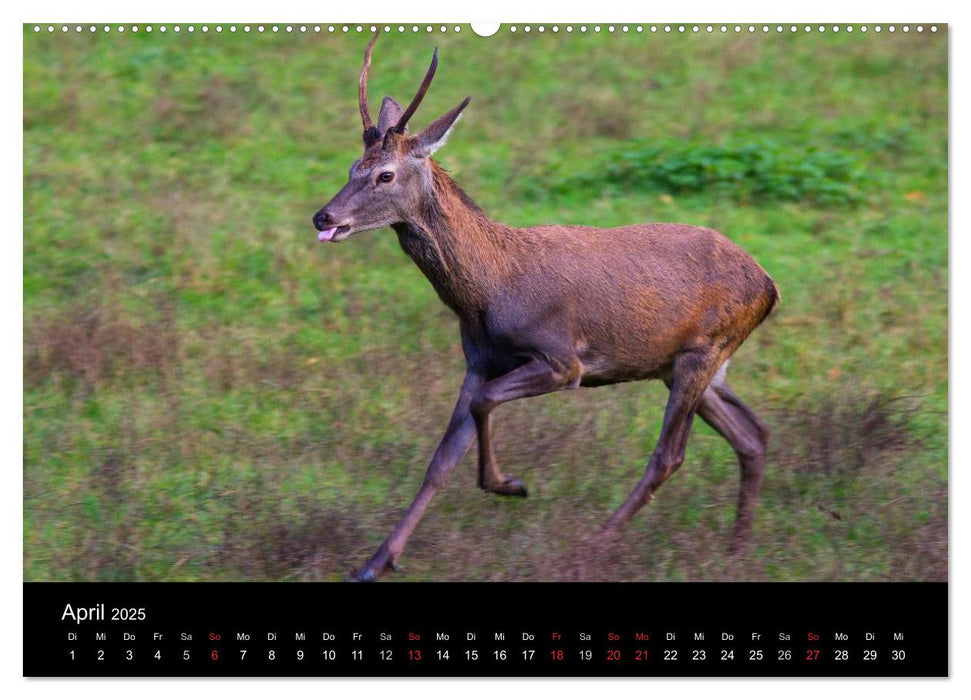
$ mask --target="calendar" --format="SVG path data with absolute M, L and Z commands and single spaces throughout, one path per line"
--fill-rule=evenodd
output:
M 37 22 L 23 24 L 23 250 L 23 341 L 23 509 L 24 675 L 30 677 L 948 677 L 949 477 L 949 30 L 948 23 L 554 22 L 477 24 L 433 22 Z
M 612 584 L 401 584 L 378 589 L 344 584 L 26 584 L 25 674 L 73 676 L 294 676 L 325 677 L 376 676 L 675 676 L 818 677 L 841 676 L 947 676 L 947 586 L 942 584 Z

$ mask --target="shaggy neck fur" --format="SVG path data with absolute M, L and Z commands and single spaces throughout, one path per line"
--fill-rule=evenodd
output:
M 482 211 L 434 161 L 430 161 L 429 178 L 416 211 L 409 220 L 392 225 L 403 249 L 415 262 L 430 281 L 441 299 L 461 317 L 473 320 L 484 308 L 491 293 L 498 289 L 505 271 L 505 256 L 501 255 L 512 229 L 489 219 Z

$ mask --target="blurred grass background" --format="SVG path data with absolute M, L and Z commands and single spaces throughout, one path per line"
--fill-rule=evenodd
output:
M 605 226 L 673 220 L 718 228 L 749 251 L 780 284 L 783 305 L 737 353 L 730 374 L 735 390 L 773 426 L 774 437 L 750 555 L 734 561 L 727 555 L 739 475 L 733 454 L 723 440 L 697 420 L 685 465 L 625 532 L 620 548 L 593 556 L 584 546 L 589 535 L 639 479 L 659 429 L 666 393 L 661 383 L 640 383 L 553 395 L 504 405 L 495 415 L 499 461 L 531 487 L 526 501 L 487 495 L 476 488 L 473 449 L 416 531 L 395 580 L 945 580 L 947 570 L 947 34 L 662 35 L 503 33 L 483 40 L 464 27 L 460 34 L 385 35 L 376 46 L 370 88 L 375 110 L 384 93 L 409 101 L 437 44 L 442 58 L 437 78 L 416 118 L 417 128 L 471 95 L 474 101 L 439 159 L 492 217 L 514 225 L 556 222 Z M 464 370 L 456 322 L 387 229 L 327 247 L 317 245 L 310 216 L 338 190 L 361 147 L 355 89 L 365 36 L 316 34 L 37 34 L 24 27 L 24 567 L 26 580 L 338 580 L 373 552 L 415 492 L 450 412 Z

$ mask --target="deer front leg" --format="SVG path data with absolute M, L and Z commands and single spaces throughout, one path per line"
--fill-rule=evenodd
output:
M 423 483 L 411 505 L 397 525 L 362 569 L 351 574 L 352 580 L 365 582 L 376 580 L 389 569 L 394 569 L 407 541 L 425 512 L 435 494 L 443 487 L 451 473 L 469 448 L 475 435 L 475 423 L 469 412 L 469 405 L 476 389 L 483 383 L 484 379 L 478 375 L 470 373 L 466 377 L 448 427 L 434 454 L 425 476 Z
M 528 493 L 525 483 L 514 476 L 503 474 L 497 465 L 492 447 L 490 412 L 501 403 L 520 398 L 538 395 L 566 388 L 577 388 L 581 372 L 579 361 L 575 359 L 563 368 L 557 368 L 545 360 L 533 359 L 509 373 L 482 385 L 474 395 L 470 407 L 471 413 L 474 418 L 478 441 L 478 464 L 479 484 L 482 489 L 498 494 L 525 497 Z
M 515 476 L 503 474 L 497 466 L 491 443 L 491 420 L 488 413 L 482 416 L 480 420 L 476 422 L 478 440 L 478 481 L 480 489 L 501 495 L 528 497 L 528 491 L 524 482 Z

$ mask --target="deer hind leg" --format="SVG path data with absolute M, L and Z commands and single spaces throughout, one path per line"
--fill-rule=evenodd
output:
M 667 381 L 670 391 L 658 441 L 651 455 L 643 476 L 636 488 L 603 525 L 602 534 L 609 534 L 628 522 L 638 510 L 649 502 L 658 488 L 680 467 L 684 460 L 686 446 L 695 412 L 705 390 L 720 364 L 719 358 L 702 353 L 693 352 L 680 355 L 673 364 L 670 377 Z
M 720 371 L 703 395 L 697 411 L 699 416 L 728 441 L 737 454 L 741 471 L 741 482 L 739 491 L 737 513 L 731 550 L 733 554 L 743 553 L 747 546 L 765 468 L 765 455 L 770 432 L 768 426 L 745 404 L 732 391 L 724 379 L 724 373 Z
M 575 358 L 562 370 L 543 360 L 534 359 L 506 374 L 482 385 L 473 397 L 470 408 L 475 421 L 478 443 L 478 472 L 479 486 L 484 490 L 502 495 L 526 497 L 528 493 L 525 484 L 515 476 L 503 474 L 497 464 L 492 447 L 490 413 L 500 404 L 520 398 L 539 395 L 578 386 L 581 372 L 579 361 Z

